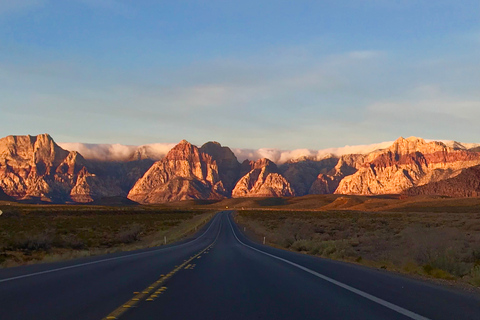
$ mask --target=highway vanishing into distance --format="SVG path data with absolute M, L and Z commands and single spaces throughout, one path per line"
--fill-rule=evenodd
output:
M 480 296 L 383 271 L 281 250 L 258 244 L 248 239 L 233 221 L 231 212 L 225 211 L 219 213 L 193 237 L 178 243 L 157 248 L 74 260 L 65 262 L 27 266 L 0 270 L 0 319 L 173 319 L 419 319 L 480 319 Z

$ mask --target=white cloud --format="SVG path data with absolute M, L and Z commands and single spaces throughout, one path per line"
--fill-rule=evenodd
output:
M 142 159 L 147 158 L 154 160 L 158 160 L 161 159 L 173 148 L 175 144 L 163 143 L 158 143 L 139 146 L 116 144 L 97 144 L 75 143 L 58 143 L 59 146 L 70 151 L 76 151 L 78 152 L 87 159 L 106 161 L 125 161 L 132 160 L 135 154 L 140 155 Z
M 63 148 L 70 151 L 77 151 L 87 159 L 103 161 L 125 161 L 132 160 L 135 154 L 140 155 L 142 159 L 148 158 L 154 160 L 160 160 L 176 145 L 169 143 L 158 143 L 139 146 L 116 144 L 97 144 L 75 143 L 57 143 Z M 319 150 L 302 149 L 290 150 L 284 150 L 273 148 L 250 149 L 234 148 L 232 150 L 240 162 L 247 160 L 257 160 L 263 158 L 267 158 L 278 164 L 306 157 L 316 160 L 320 160 L 329 155 L 340 156 L 346 154 L 365 154 L 380 149 L 389 147 L 393 142 L 389 141 L 376 144 L 368 145 L 347 146 L 338 148 L 331 148 Z

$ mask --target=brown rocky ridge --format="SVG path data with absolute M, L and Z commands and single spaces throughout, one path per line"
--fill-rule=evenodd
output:
M 305 159 L 298 161 L 290 161 L 284 164 L 279 167 L 281 173 L 290 184 L 294 191 L 296 196 L 302 196 L 311 193 L 312 186 L 319 176 L 330 172 L 337 164 L 339 160 L 332 155 L 318 161 L 310 159 Z
M 150 164 L 137 163 L 137 171 L 121 164 L 106 164 L 89 162 L 78 153 L 74 151 L 70 152 L 59 147 L 48 134 L 41 134 L 36 136 L 10 136 L 0 139 L 0 186 L 6 194 L 18 200 L 42 201 L 62 203 L 67 202 L 87 202 L 97 198 L 108 196 L 125 195 L 133 183 L 130 181 L 138 179 L 138 176 L 145 171 L 140 168 Z M 129 173 L 122 174 L 126 169 Z
M 278 168 L 275 163 L 265 158 L 254 161 L 249 161 L 247 160 L 242 163 L 242 173 L 245 173 L 235 186 L 232 192 L 232 197 L 271 197 L 294 196 L 295 192 L 285 177 L 280 174 Z
M 217 200 L 225 198 L 254 197 L 286 197 L 313 194 L 353 194 L 364 195 L 403 194 L 407 195 L 432 194 L 455 196 L 478 196 L 480 179 L 477 173 L 480 162 L 480 154 L 477 149 L 469 149 L 459 143 L 428 142 L 419 138 L 399 138 L 390 147 L 365 154 L 348 154 L 338 157 L 330 155 L 318 160 L 306 157 L 292 160 L 278 166 L 267 158 L 254 161 L 245 160 L 241 165 L 232 151 L 216 142 L 208 142 L 199 148 L 184 140 L 178 144 L 162 159 L 156 162 L 148 158 L 148 151 L 134 158 L 141 160 L 110 161 L 88 160 L 77 152 L 65 150 L 58 146 L 47 133 L 36 136 L 10 136 L 0 139 L 0 187 L 6 195 L 20 201 L 43 201 L 59 203 L 72 202 L 92 202 L 101 203 L 103 198 L 115 199 L 114 203 L 122 203 L 121 199 L 127 198 L 140 203 L 158 203 L 192 199 Z
M 429 183 L 421 186 L 411 188 L 404 191 L 403 193 L 410 196 L 425 195 L 433 195 L 455 197 L 480 197 L 480 166 L 475 166 L 469 168 L 463 169 L 456 176 L 447 179 Z
M 399 138 L 390 148 L 367 155 L 357 172 L 342 179 L 334 193 L 339 194 L 357 194 L 364 195 L 387 194 L 398 194 L 410 188 L 424 185 L 434 182 L 448 179 L 457 175 L 464 169 L 480 164 L 480 153 L 467 150 L 459 150 L 448 147 L 443 143 L 438 141 L 428 142 L 419 138 L 412 137 L 407 139 Z

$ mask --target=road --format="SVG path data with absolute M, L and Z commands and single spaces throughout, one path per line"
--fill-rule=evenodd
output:
M 218 213 L 196 236 L 180 243 L 158 248 L 75 260 L 51 264 L 43 264 L 0 270 L 0 319 L 233 319 L 417 319 L 480 319 L 480 296 L 383 271 L 282 250 L 258 244 L 246 238 L 234 223 L 229 211 Z

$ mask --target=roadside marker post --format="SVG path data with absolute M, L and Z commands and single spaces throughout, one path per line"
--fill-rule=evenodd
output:
M 266 238 L 266 237 L 264 236 L 263 243 L 265 246 Z
M 164 237 L 164 242 L 165 246 L 167 244 L 167 240 L 165 235 Z

